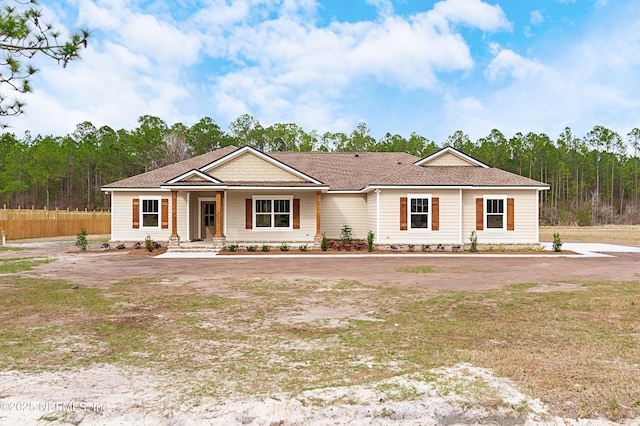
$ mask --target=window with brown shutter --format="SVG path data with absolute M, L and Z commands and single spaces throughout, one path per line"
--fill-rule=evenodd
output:
M 169 199 L 167 198 L 163 198 L 161 204 L 161 228 L 164 229 L 168 229 L 169 227 Z
M 507 198 L 507 229 L 508 231 L 512 231 L 515 229 L 514 198 Z
M 246 199 L 245 206 L 245 211 L 246 209 L 245 216 L 245 229 L 252 229 L 253 225 L 252 224 L 253 209 L 252 208 L 253 200 L 251 199 Z
M 401 197 L 400 200 L 400 230 L 407 230 L 407 197 Z
M 300 199 L 293 199 L 293 229 L 300 229 Z
M 132 226 L 135 230 L 140 228 L 140 202 L 139 198 L 134 198 L 132 201 Z
M 432 231 L 438 231 L 439 229 L 439 198 L 437 197 L 432 197 L 431 201 L 432 205 Z
M 476 230 L 483 230 L 484 226 L 484 205 L 483 198 L 476 198 Z

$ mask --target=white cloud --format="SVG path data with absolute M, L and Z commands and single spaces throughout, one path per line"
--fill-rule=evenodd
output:
M 394 10 L 391 0 L 364 0 L 369 4 L 377 8 L 379 14 L 383 16 L 388 16 L 393 14 Z
M 443 17 L 448 21 L 455 23 L 460 23 L 475 27 L 485 31 L 494 31 L 511 30 L 512 26 L 506 17 L 502 9 L 499 5 L 491 5 L 480 0 L 445 0 L 439 2 L 434 5 L 433 12 Z
M 530 21 L 531 25 L 538 25 L 542 24 L 545 20 L 543 15 L 541 11 L 539 10 L 535 10 L 531 12 Z
M 577 40 L 556 41 L 552 49 L 547 49 L 548 57 L 534 60 L 520 55 L 509 49 L 500 50 L 486 69 L 485 74 L 490 89 L 483 95 L 477 94 L 471 99 L 463 93 L 455 93 L 446 98 L 446 111 L 447 133 L 461 127 L 475 139 L 486 135 L 494 128 L 498 128 L 508 136 L 518 131 L 546 132 L 551 138 L 557 137 L 565 126 L 570 126 L 576 134 L 585 134 L 596 125 L 602 125 L 620 133 L 623 137 L 631 129 L 638 126 L 638 112 L 640 108 L 640 89 L 636 83 L 640 65 L 640 58 L 636 53 L 640 48 L 640 20 L 624 11 L 620 14 L 591 27 L 583 37 Z
M 490 63 L 485 71 L 485 75 L 491 79 L 498 79 L 506 76 L 510 76 L 518 79 L 522 79 L 543 76 L 547 77 L 552 73 L 549 69 L 543 65 L 535 61 L 523 57 L 508 49 L 505 49 L 500 51 Z
M 609 2 L 609 0 L 595 0 L 594 5 L 597 8 L 602 8 L 607 6 Z

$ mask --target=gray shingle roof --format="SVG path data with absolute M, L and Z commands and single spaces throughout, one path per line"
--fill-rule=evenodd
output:
M 413 164 L 420 158 L 406 153 L 330 153 L 273 152 L 265 154 L 297 170 L 322 182 L 334 191 L 345 190 L 361 190 L 368 186 L 380 185 L 385 186 L 499 186 L 546 187 L 546 184 L 495 168 L 448 166 L 421 167 Z M 167 181 L 190 170 L 201 168 L 235 151 L 236 147 L 227 147 L 191 159 L 122 180 L 105 186 L 104 188 L 157 188 Z M 254 182 L 242 181 L 240 175 L 238 180 L 223 182 L 228 185 L 247 186 L 272 185 L 293 186 L 292 182 Z M 206 183 L 190 182 L 196 187 Z M 304 184 L 300 186 L 313 186 L 313 184 Z M 211 173 L 215 178 L 215 170 Z

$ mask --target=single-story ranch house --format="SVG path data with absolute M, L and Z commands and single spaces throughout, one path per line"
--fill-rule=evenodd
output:
M 248 146 L 239 148 L 230 146 L 104 186 L 103 190 L 111 195 L 112 217 L 112 241 L 140 241 L 149 236 L 156 241 L 169 241 L 170 247 L 179 247 L 181 242 L 202 241 L 212 249 L 230 244 L 245 245 L 320 245 L 323 233 L 329 238 L 339 238 L 343 225 L 352 227 L 353 238 L 364 239 L 373 230 L 377 245 L 460 245 L 468 243 L 471 232 L 476 230 L 479 244 L 538 244 L 539 192 L 548 189 L 547 184 L 491 167 L 451 147 L 447 147 L 425 158 L 397 152 L 336 153 L 314 152 L 262 152 Z

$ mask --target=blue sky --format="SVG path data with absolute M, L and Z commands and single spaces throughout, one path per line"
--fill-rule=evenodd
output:
M 222 0 L 154 0 L 142 1 L 111 0 L 40 0 L 50 21 L 64 28 L 87 27 L 93 34 L 82 60 L 63 69 L 54 63 L 39 60 L 40 73 L 33 80 L 34 93 L 24 97 L 28 104 L 26 116 L 8 119 L 9 131 L 61 135 L 72 132 L 77 124 L 87 120 L 98 126 L 134 129 L 140 115 L 157 115 L 170 125 L 180 121 L 189 126 L 208 115 L 224 129 L 241 114 L 250 114 L 265 127 L 274 123 L 296 123 L 307 131 L 349 133 L 364 121 L 375 138 L 394 132 L 407 137 L 414 131 L 440 144 L 456 130 L 462 130 L 475 140 L 497 128 L 510 137 L 516 132 L 543 132 L 555 139 L 567 125 L 580 136 L 598 124 L 611 128 L 623 136 L 640 124 L 640 6 L 636 0 Z

